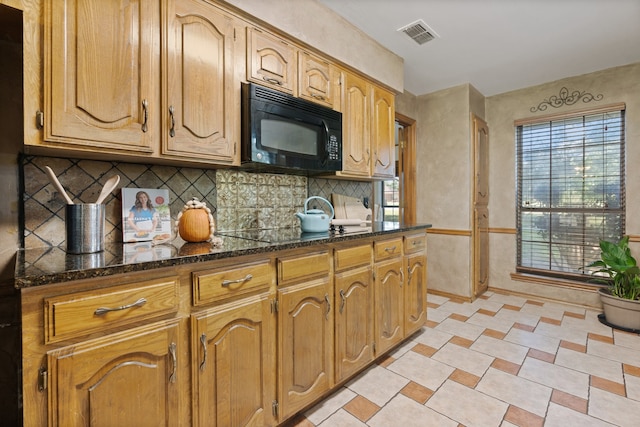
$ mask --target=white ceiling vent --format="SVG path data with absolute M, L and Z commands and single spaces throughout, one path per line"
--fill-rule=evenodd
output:
M 410 37 L 417 43 L 421 45 L 426 43 L 430 41 L 439 36 L 422 20 L 418 20 L 397 30 L 403 32 Z

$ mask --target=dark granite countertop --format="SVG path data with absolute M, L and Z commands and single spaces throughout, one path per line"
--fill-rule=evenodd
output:
M 75 280 L 148 270 L 226 258 L 284 250 L 348 240 L 359 239 L 378 235 L 430 228 L 431 224 L 404 224 L 388 222 L 374 223 L 369 230 L 343 234 L 335 233 L 301 234 L 298 229 L 278 229 L 263 231 L 252 237 L 259 240 L 249 240 L 247 233 L 235 232 L 220 233 L 223 243 L 222 247 L 214 247 L 209 243 L 188 243 L 153 245 L 149 242 L 106 244 L 103 252 L 77 255 L 67 254 L 64 247 L 49 247 L 19 250 L 16 258 L 15 287 L 19 289 Z

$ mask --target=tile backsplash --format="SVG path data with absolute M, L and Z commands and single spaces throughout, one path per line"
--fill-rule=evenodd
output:
M 330 201 L 332 192 L 363 199 L 372 195 L 372 183 L 278 174 L 252 173 L 230 169 L 207 169 L 48 157 L 24 156 L 22 162 L 24 185 L 23 201 L 24 205 L 23 225 L 24 235 L 23 248 L 32 248 L 63 245 L 65 240 L 65 201 L 50 182 L 43 168 L 47 164 L 54 171 L 74 202 L 79 203 L 93 203 L 97 198 L 103 185 L 109 177 L 118 174 L 121 178 L 119 186 L 106 200 L 105 242 L 122 242 L 122 219 L 121 188 L 165 188 L 169 190 L 172 223 L 187 201 L 194 197 L 206 202 L 216 218 L 216 228 L 222 231 L 257 228 L 298 227 L 299 222 L 294 213 L 303 210 L 306 198 L 310 195 L 323 197 Z

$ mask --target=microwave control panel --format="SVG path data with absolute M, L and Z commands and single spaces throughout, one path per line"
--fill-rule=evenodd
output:
M 341 151 L 336 135 L 331 134 L 327 143 L 327 152 L 329 160 L 340 160 L 341 156 L 340 149 Z

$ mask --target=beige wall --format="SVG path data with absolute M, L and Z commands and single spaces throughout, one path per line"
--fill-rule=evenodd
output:
M 580 110 L 622 102 L 626 103 L 626 191 L 626 234 L 640 236 L 640 173 L 633 167 L 640 163 L 640 81 L 640 63 L 547 83 L 541 85 L 486 98 L 486 108 L 490 134 L 490 228 L 515 229 L 515 159 L 514 120 L 519 119 Z M 592 291 L 572 290 L 512 280 L 511 273 L 515 272 L 516 257 L 515 234 L 491 233 L 490 286 L 494 288 L 508 289 L 558 299 L 597 306 L 599 297 Z M 580 100 L 576 104 L 557 108 L 549 107 L 544 111 L 533 113 L 529 110 L 552 96 L 558 96 L 562 87 L 603 96 L 602 100 L 585 103 Z M 636 255 L 640 254 L 640 244 L 634 243 L 631 248 Z

